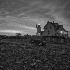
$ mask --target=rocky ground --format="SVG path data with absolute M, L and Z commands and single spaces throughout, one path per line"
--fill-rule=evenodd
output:
M 1 45 L 0 43 L 0 70 L 70 70 L 70 66 L 69 68 L 70 64 L 70 46 L 59 44 L 54 44 L 48 43 L 44 46 L 38 46 L 34 44 L 32 44 L 25 42 L 22 44 L 8 43 L 10 42 L 5 43 L 5 41 L 3 44 L 3 41 Z

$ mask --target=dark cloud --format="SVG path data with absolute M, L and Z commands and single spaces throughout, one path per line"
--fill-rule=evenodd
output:
M 12 15 L 16 15 L 22 13 L 22 12 L 26 14 L 24 15 L 32 15 L 30 16 L 38 14 L 36 15 L 40 16 L 43 16 L 47 18 L 48 16 L 47 14 L 52 11 L 54 12 L 52 13 L 59 13 L 63 16 L 61 17 L 68 18 L 69 18 L 69 13 L 70 9 L 69 5 L 70 7 L 70 1 L 68 0 L 0 0 L 0 8 L 2 12 L 0 13 L 5 14 L 5 11 L 9 12 L 8 15 L 10 13 Z M 50 18 L 50 14 L 49 13 L 49 18 Z M 65 17 L 64 15 L 65 13 Z M 52 18 L 52 15 L 51 16 Z
M 52 16 L 54 14 L 52 13 L 60 14 L 56 16 L 59 16 L 60 15 L 60 17 L 61 17 L 68 20 L 70 19 L 70 12 L 69 14 L 70 10 L 70 6 L 69 8 L 70 4 L 70 0 L 0 0 L 0 10 L 1 8 L 0 12 L 1 11 L 0 15 L 1 13 L 4 17 L 4 15 L 8 15 L 9 14 L 15 16 L 13 15 L 17 15 L 23 12 L 24 13 L 23 16 L 21 15 L 23 17 L 25 15 L 29 16 L 27 15 L 34 16 L 35 15 L 41 17 L 53 19 L 56 17 Z M 7 12 L 8 12 L 8 14 L 4 13 Z

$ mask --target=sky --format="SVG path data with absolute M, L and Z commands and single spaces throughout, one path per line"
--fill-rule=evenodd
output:
M 21 33 L 23 35 L 28 34 L 32 35 L 36 34 L 36 24 L 41 24 L 42 30 L 44 26 L 48 21 L 55 21 L 55 22 L 60 24 L 65 26 L 63 27 L 68 31 L 70 31 L 70 0 L 0 0 L 0 34 L 13 35 L 15 35 L 15 33 Z

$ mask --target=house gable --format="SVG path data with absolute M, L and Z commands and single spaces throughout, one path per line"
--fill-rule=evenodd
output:
M 45 25 L 43 29 L 45 30 L 46 29 L 49 27 L 54 27 L 52 23 L 53 22 L 49 22 L 49 20 L 46 25 Z
M 52 22 L 47 22 L 47 23 L 44 27 L 44 32 L 41 34 L 44 36 L 54 36 L 55 34 L 55 29 Z

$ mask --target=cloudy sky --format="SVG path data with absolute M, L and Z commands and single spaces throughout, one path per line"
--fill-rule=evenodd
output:
M 30 35 L 36 34 L 36 24 L 41 24 L 42 29 L 43 27 L 47 22 L 48 21 L 54 21 L 60 24 L 63 24 L 65 29 L 69 31 L 70 31 L 70 25 L 69 27 L 70 23 L 70 0 L 0 0 L 0 34 L 3 34 L 12 35 L 16 33 L 22 33 L 23 35 L 26 34 L 32 34 Z

